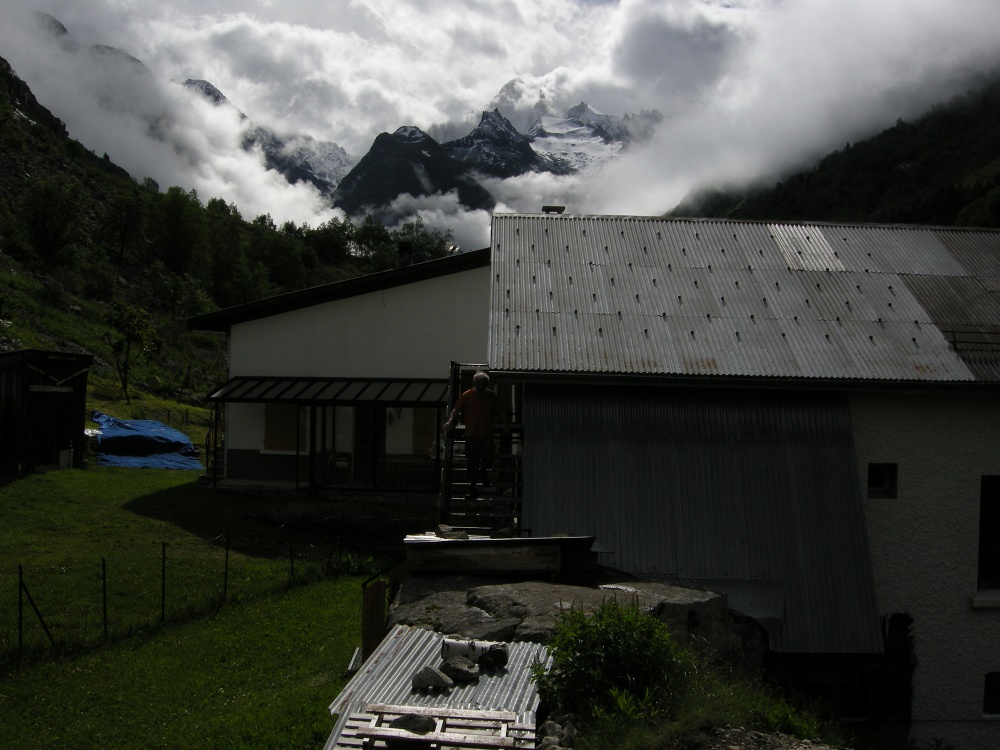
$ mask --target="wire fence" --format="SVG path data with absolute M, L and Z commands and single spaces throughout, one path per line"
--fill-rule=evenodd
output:
M 78 652 L 155 629 L 165 624 L 190 620 L 233 602 L 259 598 L 291 587 L 343 574 L 368 575 L 374 568 L 374 559 L 347 547 L 338 540 L 318 540 L 315 534 L 298 533 L 290 523 L 266 532 L 221 534 L 213 539 L 174 544 L 162 543 L 128 552 L 118 552 L 96 560 L 60 566 L 18 565 L 15 570 L 0 570 L 0 665 L 16 660 L 27 661 Z

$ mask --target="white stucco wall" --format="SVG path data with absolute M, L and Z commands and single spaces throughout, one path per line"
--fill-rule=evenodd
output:
M 233 326 L 230 345 L 230 372 L 235 375 L 447 378 L 450 360 L 473 363 L 486 362 L 490 268 L 480 268 L 326 303 Z
M 233 326 L 229 342 L 230 374 L 243 376 L 448 378 L 450 362 L 483 363 L 487 354 L 489 287 L 490 271 L 488 267 L 458 273 L 326 303 Z M 231 404 L 228 408 L 227 449 L 262 450 L 265 412 L 263 404 Z
M 912 737 L 923 745 L 933 738 L 942 738 L 961 749 L 1000 747 L 1000 720 L 982 716 L 984 674 L 1000 671 L 1000 608 L 972 608 L 971 597 L 976 594 L 981 476 L 1000 475 L 1000 398 L 983 396 L 878 395 L 853 395 L 850 400 L 861 488 L 866 490 L 868 463 L 896 463 L 898 467 L 897 499 L 867 499 L 865 503 L 879 606 L 882 613 L 907 612 L 913 617 L 913 634 L 918 665 L 914 674 Z

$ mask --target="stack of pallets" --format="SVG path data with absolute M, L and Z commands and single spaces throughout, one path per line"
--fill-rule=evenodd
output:
M 492 710 L 472 710 L 380 704 L 366 704 L 362 711 L 350 715 L 334 750 L 349 750 L 408 747 L 441 750 L 453 748 L 476 748 L 488 750 L 535 748 L 535 726 L 517 723 L 517 716 L 513 712 Z M 433 720 L 435 726 L 432 731 L 422 734 L 389 726 L 393 720 L 403 715 L 424 716 Z

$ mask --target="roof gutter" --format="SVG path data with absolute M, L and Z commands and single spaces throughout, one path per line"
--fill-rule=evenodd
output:
M 503 370 L 490 368 L 489 373 L 492 379 L 497 381 L 559 385 L 576 385 L 632 387 L 656 387 L 754 389 L 776 390 L 904 393 L 908 395 L 941 393 L 973 395 L 1000 395 L 1000 383 L 991 383 L 971 381 L 867 380 L 856 380 L 832 378 L 797 378 L 701 376 L 658 374 L 594 373 Z

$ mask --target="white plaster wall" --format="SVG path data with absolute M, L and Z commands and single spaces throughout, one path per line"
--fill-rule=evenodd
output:
M 980 486 L 981 475 L 1000 475 L 1000 398 L 984 396 L 853 395 L 850 402 L 861 489 L 866 494 L 868 463 L 898 463 L 898 498 L 865 500 L 877 594 L 881 613 L 908 612 L 912 617 L 917 666 L 914 675 L 912 737 L 923 744 L 940 737 L 962 749 L 1000 747 L 1000 721 L 982 715 L 984 675 L 1000 670 L 1000 609 L 974 609 L 969 602 L 977 587 Z
M 230 371 L 232 375 L 447 378 L 450 360 L 473 363 L 485 362 L 487 352 L 490 269 L 480 268 L 330 302 L 237 325 L 232 328 L 230 347 Z

